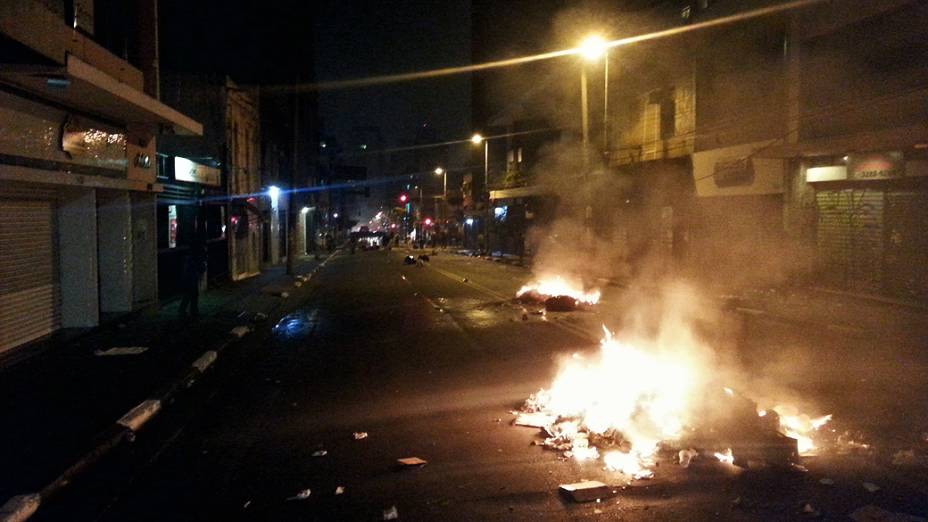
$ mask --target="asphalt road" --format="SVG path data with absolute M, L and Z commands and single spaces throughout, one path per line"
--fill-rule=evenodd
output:
M 854 338 L 831 331 L 797 331 L 762 317 L 713 321 L 707 332 L 733 345 L 748 375 L 764 381 L 794 375 L 787 385 L 841 417 L 844 424 L 864 431 L 878 450 L 866 454 L 821 456 L 803 460 L 807 470 L 747 471 L 709 459 L 699 459 L 686 470 L 669 459 L 662 461 L 653 480 L 631 482 L 596 462 L 578 463 L 531 444 L 538 430 L 511 426 L 511 411 L 555 376 L 558 359 L 575 351 L 595 350 L 599 321 L 621 328 L 617 315 L 605 311 L 536 316 L 508 299 L 529 275 L 525 269 L 465 257 L 438 255 L 425 267 L 402 265 L 403 251 L 338 254 L 311 282 L 310 298 L 294 304 L 284 319 L 247 340 L 240 350 L 139 436 L 137 441 L 38 512 L 38 520 L 380 520 L 394 505 L 401 520 L 563 520 L 589 517 L 610 520 L 785 520 L 818 517 L 841 520 L 857 508 L 872 504 L 891 511 L 928 515 L 928 469 L 890 465 L 892 452 L 918 442 L 924 421 L 925 368 L 914 358 L 890 378 L 859 381 L 879 370 L 880 357 L 863 357 L 858 365 L 845 364 L 848 352 L 870 354 L 876 347 L 871 339 Z M 614 497 L 579 505 L 557 494 L 558 485 L 593 478 L 614 486 Z M 615 288 L 600 308 L 629 308 L 635 301 Z M 419 469 L 395 470 L 395 459 L 416 456 L 429 462 Z M 783 362 L 799 358 L 805 371 L 785 371 Z M 866 492 L 862 482 L 878 484 L 880 491 Z M 356 441 L 353 432 L 367 432 L 369 437 Z M 292 498 L 309 489 L 307 499 Z M 806 502 L 815 513 L 803 512 Z

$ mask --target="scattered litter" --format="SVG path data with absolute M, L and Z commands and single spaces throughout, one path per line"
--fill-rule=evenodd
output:
M 698 456 L 698 452 L 694 449 L 690 448 L 691 449 L 680 450 L 678 455 L 679 463 L 683 468 L 688 468 L 692 460 Z
M 833 485 L 835 484 L 834 480 L 829 478 L 823 478 L 819 480 L 819 483 L 823 485 L 829 485 L 827 486 Z
M 868 505 L 857 509 L 849 514 L 849 518 L 857 522 L 924 522 L 928 521 L 925 517 L 916 516 L 903 513 L 895 513 L 881 508 L 874 505 Z
M 327 451 L 325 450 L 318 450 L 314 452 L 313 452 L 312 456 L 315 457 L 322 457 L 327 455 Z
M 594 509 L 594 514 L 602 514 L 603 512 L 602 510 L 597 508 L 598 509 Z
M 289 293 L 285 291 L 279 293 L 279 297 L 283 298 L 287 298 L 289 297 Z
M 265 320 L 268 318 L 267 314 L 260 312 L 258 312 L 254 314 L 254 321 L 256 322 L 260 322 Z
M 462 279 L 462 282 L 465 283 L 469 282 L 469 279 L 465 277 L 465 278 Z
M 579 303 L 575 298 L 569 296 L 565 296 L 552 296 L 544 301 L 546 311 L 559 312 L 567 312 L 577 310 Z
M 740 506 L 742 503 L 743 502 L 741 497 L 739 496 L 731 502 L 732 505 L 736 507 Z
M 294 500 L 305 500 L 309 498 L 311 494 L 311 490 L 308 488 L 299 492 L 295 495 L 286 499 L 289 501 Z
M 791 463 L 791 468 L 796 471 L 803 473 L 807 473 L 809 471 L 808 468 L 802 465 L 794 463 Z
M 115 347 L 105 350 L 95 350 L 94 353 L 97 356 L 110 356 L 133 355 L 137 355 L 143 353 L 148 350 L 148 347 L 134 346 L 130 347 Z
M 416 263 L 416 259 L 412 256 L 410 255 L 405 257 L 403 261 L 404 265 L 415 265 Z
M 578 483 L 568 484 L 562 484 L 559 488 L 560 491 L 567 495 L 575 502 L 587 502 L 601 499 L 610 495 L 610 488 L 603 483 L 598 481 L 583 481 Z
M 396 520 L 399 518 L 398 511 L 396 506 L 392 506 L 388 509 L 383 510 L 383 520 Z
M 419 467 L 423 466 L 428 463 L 426 460 L 416 457 L 409 457 L 397 459 L 398 465 L 403 468 L 408 468 Z
M 356 440 L 360 440 L 365 439 L 369 436 L 367 432 L 354 432 L 352 437 Z
M 928 467 L 928 456 L 922 455 L 916 455 L 915 450 L 910 449 L 908 450 L 901 450 L 895 453 L 892 460 L 892 464 L 896 466 L 900 466 L 913 467 L 917 466 L 924 467 Z
M 817 517 L 822 514 L 817 510 L 809 503 L 804 503 L 802 506 L 801 511 L 803 514 L 812 516 L 813 517 Z
M 335 490 L 335 495 L 340 495 L 344 493 L 345 492 L 345 488 L 342 486 L 337 486 Z
M 881 488 L 875 484 L 868 482 L 863 482 L 862 485 L 864 489 L 871 493 L 874 493 L 880 490 Z
M 534 412 L 532 413 L 520 413 L 513 422 L 514 425 L 519 426 L 538 428 L 545 428 L 554 424 L 557 420 L 556 416 L 539 412 Z
M 298 288 L 302 286 L 303 283 L 300 281 L 295 281 L 294 284 L 294 286 Z
M 252 330 L 247 326 L 242 325 L 234 328 L 228 333 L 236 337 L 241 338 L 248 334 Z
M 243 509 L 247 509 L 251 504 L 251 500 L 249 500 L 245 502 L 243 506 Z

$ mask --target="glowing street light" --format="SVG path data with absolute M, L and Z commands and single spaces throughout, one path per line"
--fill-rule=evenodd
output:
M 270 186 L 267 191 L 270 198 L 272 207 L 277 207 L 279 199 L 280 191 L 279 187 L 275 186 Z
M 592 62 L 597 61 L 606 53 L 607 47 L 607 42 L 601 37 L 597 35 L 591 35 L 582 41 L 578 49 L 579 53 L 587 60 Z
M 475 133 L 471 138 L 471 142 L 476 145 L 478 145 L 483 142 L 484 139 L 481 134 L 477 133 Z
M 447 197 L 447 176 L 448 172 L 440 166 L 434 169 L 434 173 L 439 176 L 443 176 L 443 197 L 446 201 Z

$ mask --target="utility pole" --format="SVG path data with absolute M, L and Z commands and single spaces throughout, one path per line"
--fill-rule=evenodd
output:
M 295 260 L 296 254 L 295 241 L 296 231 L 295 233 L 296 217 L 295 211 L 296 203 L 296 187 L 298 164 L 298 152 L 299 134 L 298 130 L 299 120 L 299 112 L 300 106 L 298 93 L 294 93 L 293 98 L 294 103 L 292 136 L 293 140 L 292 149 L 291 168 L 289 174 L 289 187 L 290 191 L 287 201 L 288 205 L 287 212 L 287 260 L 286 273 L 293 276 L 295 272 Z

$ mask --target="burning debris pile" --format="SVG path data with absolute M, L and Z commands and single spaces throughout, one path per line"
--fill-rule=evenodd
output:
M 659 342 L 641 346 L 619 341 L 606 328 L 599 354 L 589 360 L 575 354 L 563 367 L 549 389 L 540 390 L 526 401 L 513 424 L 540 428 L 545 438 L 539 444 L 580 461 L 602 459 L 607 470 L 620 472 L 633 480 L 650 478 L 659 459 L 676 455 L 681 465 L 688 466 L 693 459 L 701 455 L 736 465 L 790 466 L 800 455 L 815 451 L 815 434 L 831 417 L 811 418 L 783 406 L 761 411 L 755 402 L 729 388 L 718 385 L 697 350 L 668 349 Z
M 599 289 L 585 290 L 583 286 L 575 281 L 569 281 L 560 276 L 543 278 L 523 286 L 516 294 L 516 298 L 524 302 L 544 303 L 547 311 L 571 311 L 583 306 L 594 305 L 599 302 L 601 295 Z

